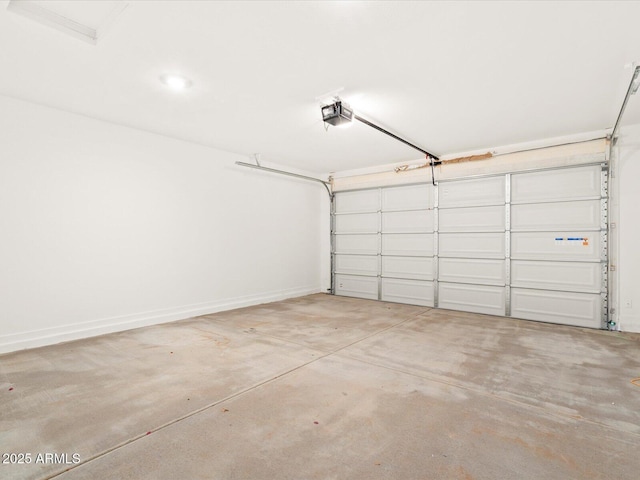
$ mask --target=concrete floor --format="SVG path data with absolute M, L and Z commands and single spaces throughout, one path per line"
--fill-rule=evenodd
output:
M 640 476 L 640 388 L 630 381 L 640 376 L 640 335 L 615 333 L 317 294 L 305 297 L 0 356 L 0 453 L 31 453 L 31 464 L 0 464 L 1 479 L 333 479 L 635 479 Z M 45 453 L 67 454 L 53 459 Z

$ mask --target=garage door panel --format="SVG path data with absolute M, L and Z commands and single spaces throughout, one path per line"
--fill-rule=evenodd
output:
M 537 231 L 584 230 L 599 230 L 601 223 L 601 205 L 600 200 L 589 200 L 585 201 L 546 203 L 513 205 L 511 209 L 511 223 L 512 231 Z
M 341 192 L 335 196 L 335 205 L 336 213 L 354 213 L 375 212 L 379 210 L 380 206 L 380 199 L 379 192 L 376 188 L 375 190 L 366 190 L 347 192 Z
M 336 273 L 341 274 L 366 275 L 373 276 L 377 276 L 379 267 L 378 256 L 354 255 L 336 255 L 334 268 Z
M 488 232 L 505 231 L 505 210 L 504 206 L 487 206 L 483 207 L 473 207 L 442 209 L 439 213 L 439 232 Z
M 336 274 L 334 279 L 335 283 L 335 293 L 338 295 L 377 300 L 378 298 L 378 277 L 354 276 Z
M 433 280 L 434 266 L 434 261 L 432 257 L 410 257 L 384 256 L 382 259 L 382 271 L 381 273 L 383 277 L 390 277 L 407 279 L 428 280 Z
M 515 232 L 511 234 L 511 255 L 512 259 L 535 260 L 585 261 L 600 261 L 601 249 L 601 243 L 600 232 L 578 231 L 571 232 Z
M 438 276 L 440 281 L 445 282 L 505 286 L 505 260 L 454 258 L 439 258 Z
M 439 183 L 439 207 L 444 208 L 490 205 L 500 205 L 505 203 L 505 180 L 504 176 L 497 176 L 478 179 L 444 182 Z
M 512 175 L 511 194 L 511 203 L 529 203 L 600 198 L 601 194 L 601 166 L 594 166 L 578 167 Z
M 433 207 L 433 185 L 419 185 L 385 188 L 382 189 L 382 211 L 410 210 L 429 209 Z
M 433 307 L 435 299 L 441 308 L 564 324 L 601 329 L 602 302 L 606 301 L 606 286 L 603 279 L 607 232 L 603 230 L 602 212 L 607 200 L 602 198 L 603 165 L 584 165 L 557 169 L 520 172 L 491 176 L 441 181 L 437 187 L 428 184 L 379 187 L 375 189 L 337 193 L 333 223 L 335 294 Z
M 366 213 L 364 214 L 343 214 L 335 216 L 335 229 L 336 233 L 377 233 L 379 229 L 378 213 Z
M 430 234 L 382 234 L 382 255 L 388 255 L 413 256 L 432 256 L 434 252 L 434 235 Z
M 601 328 L 601 314 L 602 300 L 600 294 L 595 294 L 568 292 L 560 292 L 511 288 L 511 315 L 518 318 L 593 328 Z
M 369 235 L 363 234 L 365 235 L 335 235 L 335 253 L 340 254 L 350 254 L 373 255 L 377 255 L 379 242 L 377 234 Z
M 381 286 L 382 293 L 381 298 L 383 301 L 387 301 L 399 303 L 403 303 L 415 305 L 430 306 L 434 306 L 434 286 L 433 282 L 428 281 L 410 280 L 383 278 Z
M 516 287 L 566 291 L 600 293 L 602 280 L 602 265 L 598 263 L 556 262 L 544 261 L 528 261 L 514 260 L 511 264 L 511 270 L 512 286 Z
M 448 309 L 487 314 L 505 316 L 505 287 L 458 284 L 439 282 L 439 307 Z
M 439 235 L 439 256 L 444 257 L 486 258 L 505 258 L 505 237 L 504 233 L 448 233 Z
M 433 210 L 417 210 L 419 211 L 382 212 L 382 233 L 422 233 L 433 232 Z

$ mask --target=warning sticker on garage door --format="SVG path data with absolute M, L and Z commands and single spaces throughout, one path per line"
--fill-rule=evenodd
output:
M 555 237 L 555 244 L 561 246 L 589 246 L 589 239 L 586 237 Z

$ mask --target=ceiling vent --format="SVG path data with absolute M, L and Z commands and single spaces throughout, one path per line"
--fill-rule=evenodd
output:
M 51 27 L 94 45 L 102 38 L 107 30 L 128 5 L 126 1 L 110 0 L 84 2 L 68 0 L 51 1 L 39 0 L 10 0 L 7 7 L 9 11 L 22 15 L 38 23 Z

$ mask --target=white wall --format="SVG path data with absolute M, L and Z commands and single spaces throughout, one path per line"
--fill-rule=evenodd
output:
M 618 235 L 617 284 L 619 288 L 617 295 L 619 299 L 618 312 L 618 326 L 623 331 L 640 332 L 640 189 L 639 185 L 640 177 L 640 124 L 622 128 L 620 132 L 616 155 L 617 168 L 615 173 L 614 196 L 617 192 L 618 214 Z
M 236 160 L 248 161 L 244 157 L 0 96 L 0 352 L 47 344 L 325 290 L 322 260 L 319 254 L 328 232 L 324 223 L 327 194 L 321 185 L 234 166 Z

